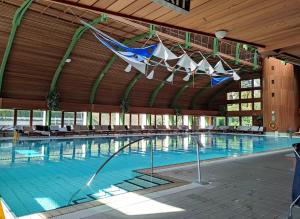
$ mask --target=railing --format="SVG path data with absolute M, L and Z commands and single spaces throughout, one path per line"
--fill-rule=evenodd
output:
M 94 180 L 95 178 L 101 171 L 109 162 L 113 158 L 118 154 L 131 145 L 138 142 L 143 140 L 149 138 L 149 136 L 145 136 L 129 143 L 122 147 L 108 158 L 97 170 L 84 186 L 78 190 L 73 194 L 68 202 L 68 205 L 70 205 L 74 198 L 82 191 L 87 187 L 89 187 Z M 152 157 L 151 160 L 153 159 Z M 153 166 L 152 169 L 153 171 Z

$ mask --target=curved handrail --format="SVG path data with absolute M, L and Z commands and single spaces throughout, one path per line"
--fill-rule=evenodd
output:
M 80 193 L 83 189 L 91 185 L 91 184 L 95 178 L 99 173 L 107 164 L 108 162 L 120 152 L 124 150 L 126 148 L 135 143 L 145 139 L 148 138 L 149 138 L 149 136 L 145 136 L 141 138 L 131 142 L 122 147 L 117 151 L 110 156 L 97 170 L 84 186 L 78 190 L 73 194 L 68 202 L 68 205 L 70 205 L 70 204 L 76 195 Z

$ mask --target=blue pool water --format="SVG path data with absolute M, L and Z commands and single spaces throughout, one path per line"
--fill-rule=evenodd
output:
M 65 206 L 73 194 L 86 183 L 98 168 L 107 158 L 121 147 L 129 142 L 141 138 L 136 136 L 134 137 L 119 137 L 49 140 L 19 141 L 16 145 L 9 141 L 0 141 L 0 193 L 8 205 L 17 216 L 21 216 Z M 151 144 L 154 149 L 154 166 L 161 166 L 196 161 L 196 147 L 191 135 L 171 135 L 169 136 L 155 136 L 132 145 L 114 158 L 109 163 L 97 177 L 91 186 L 85 189 L 74 198 L 76 203 L 92 200 L 92 197 L 106 197 L 127 191 L 115 186 L 127 180 L 135 179 L 131 182 L 137 183 L 136 177 L 140 175 L 135 170 L 151 167 Z M 267 136 L 218 135 L 201 134 L 200 139 L 205 147 L 201 149 L 201 160 L 236 156 L 280 149 L 290 147 L 293 143 L 300 142 L 300 139 L 265 137 Z M 146 189 L 148 184 L 143 181 Z M 133 189 L 135 184 L 130 184 Z

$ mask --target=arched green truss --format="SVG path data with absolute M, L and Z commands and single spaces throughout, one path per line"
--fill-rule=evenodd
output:
M 165 80 L 170 76 L 174 73 L 173 72 L 169 74 L 164 80 L 160 82 L 157 86 L 152 92 L 149 98 L 149 105 L 151 108 L 154 104 L 157 96 L 160 91 L 164 86 L 166 83 L 166 81 Z
M 215 94 L 214 93 L 212 97 L 208 98 L 209 101 L 207 102 L 207 106 L 210 106 L 213 101 L 222 93 L 228 89 L 228 87 L 230 87 L 233 81 L 234 80 L 231 80 L 227 81 L 222 84 L 223 86 L 226 85 L 225 87 L 221 87 L 221 89 L 219 89 Z
M 178 90 L 173 98 L 171 103 L 170 106 L 174 108 L 174 107 L 178 108 L 177 103 L 178 100 L 188 87 L 190 87 L 191 84 L 198 78 L 199 78 L 199 75 L 198 75 L 194 78 L 193 78 L 187 82 Z
M 57 84 L 61 75 L 63 69 L 67 59 L 68 59 L 71 54 L 77 43 L 80 39 L 84 33 L 85 31 L 89 29 L 89 27 L 85 26 L 81 26 L 76 29 L 76 30 L 68 47 L 56 70 L 53 76 L 50 87 L 49 94 L 50 94 L 56 90 Z M 107 17 L 106 16 L 102 14 L 100 17 L 98 17 L 89 23 L 90 25 L 94 25 L 104 21 L 106 21 Z
M 21 6 L 17 9 L 13 18 L 12 25 L 10 33 L 6 47 L 3 57 L 2 62 L 0 68 L 0 96 L 2 92 L 3 82 L 6 66 L 12 47 L 15 37 L 17 30 L 20 25 L 25 13 L 33 2 L 33 0 L 25 0 Z
M 195 109 L 197 105 L 197 101 L 202 94 L 208 89 L 210 88 L 210 86 L 211 82 L 209 81 L 205 86 L 197 91 L 197 92 L 193 97 L 190 104 L 190 109 Z
M 139 72 L 135 74 L 135 75 L 129 83 L 124 92 L 123 91 L 123 96 L 122 96 L 120 105 L 124 103 L 127 103 L 128 104 L 127 106 L 129 109 L 129 106 L 128 100 L 131 92 L 133 88 L 137 82 L 141 77 L 143 74 Z

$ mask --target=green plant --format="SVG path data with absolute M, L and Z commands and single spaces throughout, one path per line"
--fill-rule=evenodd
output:
M 59 110 L 60 95 L 59 94 L 57 90 L 58 89 L 55 89 L 49 93 L 47 97 L 47 105 L 48 109 L 52 111 L 56 111 Z
M 263 116 L 262 115 L 258 115 L 257 117 L 256 115 L 256 120 L 260 127 L 261 126 L 263 125 Z
M 125 100 L 123 99 L 120 105 L 120 108 L 122 113 L 125 113 L 129 112 L 129 103 L 128 99 Z

